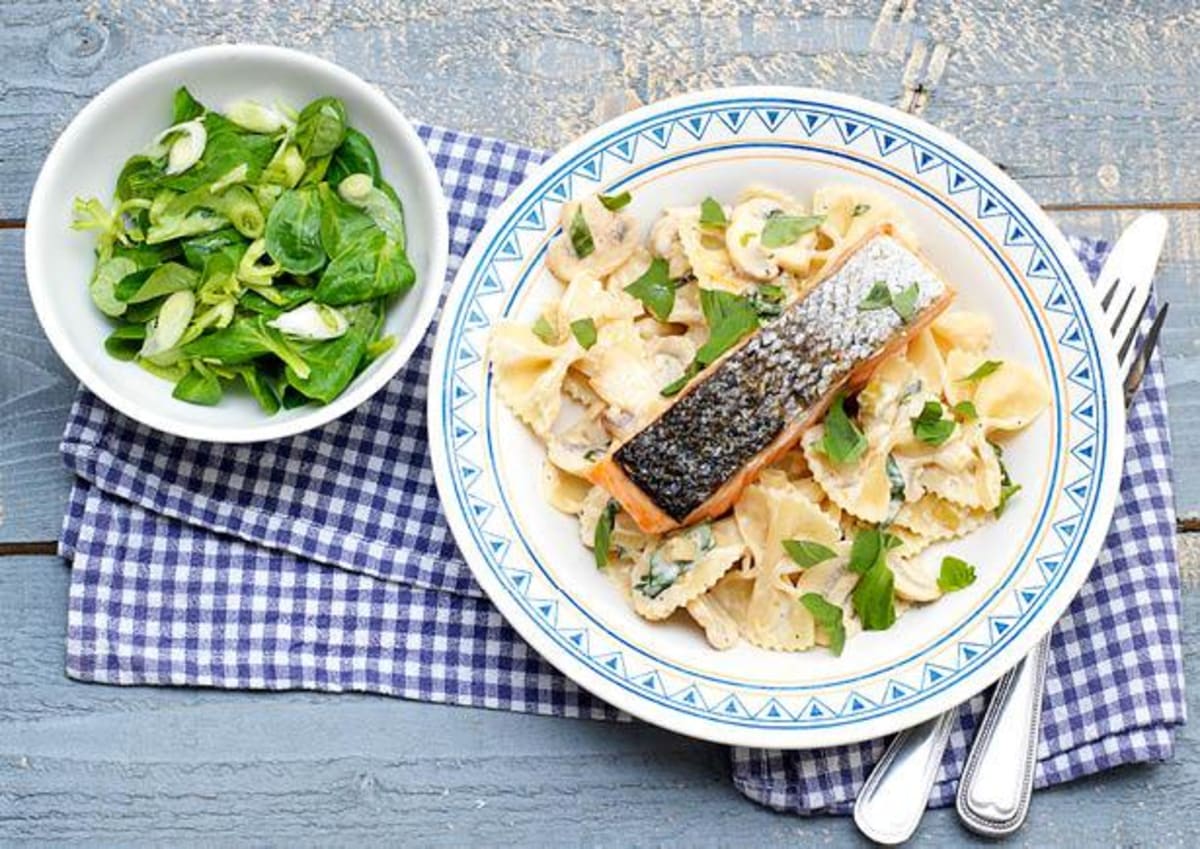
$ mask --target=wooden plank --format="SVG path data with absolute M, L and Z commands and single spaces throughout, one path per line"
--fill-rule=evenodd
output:
M 774 0 L 625 4 L 618 0 L 527 6 L 518 0 L 421 0 L 400 4 L 328 4 L 315 16 L 299 4 L 250 2 L 217 14 L 206 4 L 104 2 L 82 11 L 71 3 L 10 3 L 0 8 L 6 60 L 0 100 L 0 219 L 22 217 L 34 177 L 52 141 L 75 113 L 108 83 L 153 58 L 197 44 L 239 40 L 286 44 L 338 61 L 384 88 L 413 117 L 553 148 L 625 108 L 630 93 L 643 102 L 702 87 L 752 83 L 804 84 L 857 93 L 889 104 L 915 103 L 927 118 L 995 158 L 1043 203 L 1192 201 L 1200 196 L 1200 107 L 1192 93 L 1200 78 L 1200 10 L 1167 0 L 1113 7 L 1090 4 L 964 4 L 948 0 L 858 0 L 831 5 L 814 0 L 784 4 Z
M 744 799 L 730 786 L 725 749 L 652 728 L 445 707 L 377 697 L 237 693 L 197 690 L 107 687 L 70 682 L 61 675 L 67 572 L 58 558 L 33 557 L 0 561 L 0 808 L 2 841 L 119 843 L 123 845 L 285 843 L 366 840 L 407 845 L 456 846 L 470 840 L 483 845 L 740 845 L 752 833 L 755 845 L 860 844 L 849 819 L 803 819 L 772 814 Z M 1153 833 L 1155 845 L 1193 846 L 1200 838 L 1195 800 L 1200 774 L 1200 750 L 1195 729 L 1185 728 L 1173 763 L 1124 769 L 1037 795 L 1022 839 L 1031 845 L 1056 845 L 1067 822 L 1076 845 L 1134 845 Z M 965 836 L 951 810 L 929 814 L 914 845 L 938 846 L 964 842 Z M 1185 605 L 1185 629 L 1200 628 L 1200 596 L 1191 595 Z M 1187 646 L 1187 667 L 1195 672 L 1200 656 L 1194 643 Z
M 23 264 L 22 230 L 0 230 L 0 543 L 56 539 L 63 515 L 70 479 L 59 457 L 58 446 L 77 382 L 58 359 L 37 322 L 26 288 Z M 85 288 L 79 288 L 75 296 L 86 297 Z

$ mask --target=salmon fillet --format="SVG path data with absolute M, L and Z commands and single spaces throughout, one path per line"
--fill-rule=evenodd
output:
M 807 428 L 820 421 L 837 392 L 861 388 L 880 361 L 898 352 L 950 304 L 955 292 L 923 258 L 895 239 L 889 225 L 882 225 L 824 269 L 808 290 L 776 319 L 761 326 L 701 373 L 665 410 L 595 465 L 588 477 L 607 491 L 646 533 L 660 533 L 726 514 L 763 467 L 771 464 L 797 443 Z M 892 308 L 864 310 L 859 306 L 880 280 L 894 293 L 918 283 L 918 292 L 911 317 L 906 321 Z

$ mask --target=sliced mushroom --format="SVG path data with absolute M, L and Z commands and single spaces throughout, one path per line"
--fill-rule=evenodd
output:
M 895 592 L 899 596 L 910 601 L 923 602 L 935 600 L 943 594 L 926 558 L 907 559 L 899 558 L 892 558 L 890 564 L 894 577 Z
M 593 195 L 580 202 L 571 202 L 564 205 L 561 218 L 563 233 L 552 244 L 547 253 L 546 265 L 561 282 L 567 283 L 583 273 L 601 278 L 616 270 L 632 255 L 639 242 L 636 219 L 628 213 L 610 211 Z M 581 214 L 591 238 L 592 248 L 584 257 L 577 254 L 571 235 L 572 223 L 578 210 Z
M 755 197 L 735 206 L 725 236 L 726 248 L 735 266 L 743 273 L 758 280 L 768 280 L 778 275 L 781 269 L 773 257 L 773 252 L 761 245 L 761 235 L 767 219 L 773 214 L 782 214 L 782 208 L 774 199 Z
M 650 245 L 654 255 L 667 260 L 669 265 L 668 274 L 673 279 L 679 279 L 690 273 L 692 269 L 680 237 L 680 225 L 684 215 L 694 219 L 699 214 L 693 209 L 667 209 L 651 228 L 650 237 Z

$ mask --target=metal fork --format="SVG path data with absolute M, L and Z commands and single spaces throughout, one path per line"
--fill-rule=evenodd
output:
M 860 791 L 855 807 L 855 822 L 863 833 L 879 843 L 899 844 L 911 837 L 919 823 L 959 709 L 955 708 L 898 734 Z M 1018 786 L 1015 800 L 1009 792 L 1007 808 L 1012 815 L 1004 815 L 1004 830 L 996 829 L 996 821 L 982 815 L 968 826 L 994 836 L 1010 833 L 1022 824 L 1027 811 L 1040 728 L 1040 707 L 1050 640 L 1047 635 L 1019 665 L 1001 680 L 987 717 L 1005 733 L 993 733 L 988 740 L 1003 739 L 1008 744 L 1002 749 L 982 745 L 983 725 L 972 754 L 979 764 L 991 763 L 990 768 L 980 767 L 974 776 L 1018 776 L 1018 780 L 998 783 Z M 1110 272 L 1111 262 L 1106 264 L 1097 284 L 1104 293 L 1101 306 L 1109 320 L 1114 339 L 1121 339 L 1118 358 L 1123 371 L 1127 371 L 1124 390 L 1127 406 L 1137 388 L 1156 343 L 1169 305 L 1164 305 L 1134 358 L 1129 357 L 1148 304 L 1149 280 L 1143 286 L 1130 276 Z M 1158 232 L 1158 248 L 1167 225 L 1161 215 L 1140 216 L 1125 233 L 1140 231 Z M 960 784 L 959 808 L 962 813 L 964 788 L 992 787 L 993 783 L 971 782 L 966 771 Z M 1120 256 L 1124 234 L 1110 260 Z M 1023 704 L 1037 705 L 1023 712 L 1013 708 Z M 1014 738 L 1022 741 L 1023 745 L 1012 745 Z

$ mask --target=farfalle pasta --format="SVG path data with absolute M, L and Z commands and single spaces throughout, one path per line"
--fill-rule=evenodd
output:
M 679 397 L 754 333 L 768 333 L 776 318 L 811 293 L 878 232 L 915 250 L 914 232 L 893 202 L 855 185 L 820 188 L 807 203 L 771 188 L 750 187 L 726 204 L 710 197 L 693 206 L 667 208 L 645 229 L 626 208 L 629 196 L 595 196 L 563 206 L 561 233 L 550 246 L 546 266 L 563 287 L 532 321 L 506 321 L 494 330 L 489 347 L 498 395 L 547 447 L 541 490 L 550 507 L 578 518 L 580 538 L 639 615 L 653 622 L 680 616 L 692 620 L 715 649 L 730 649 L 743 641 L 768 650 L 801 651 L 824 645 L 837 652 L 859 631 L 885 629 L 912 605 L 929 603 L 973 579 L 971 566 L 949 555 L 939 564 L 927 548 L 964 536 L 995 520 L 1019 488 L 1002 464 L 1000 440 L 1028 426 L 1049 404 L 1049 391 L 1035 368 L 991 355 L 993 329 L 987 315 L 959 310 L 944 311 L 923 322 L 829 403 L 828 412 L 746 478 L 726 513 L 651 533 L 606 486 L 598 470 L 626 442 L 662 417 Z M 918 292 L 877 283 L 864 289 L 858 309 L 869 323 L 875 313 L 902 327 L 916 316 Z M 747 425 L 737 409 L 726 412 L 731 435 Z

